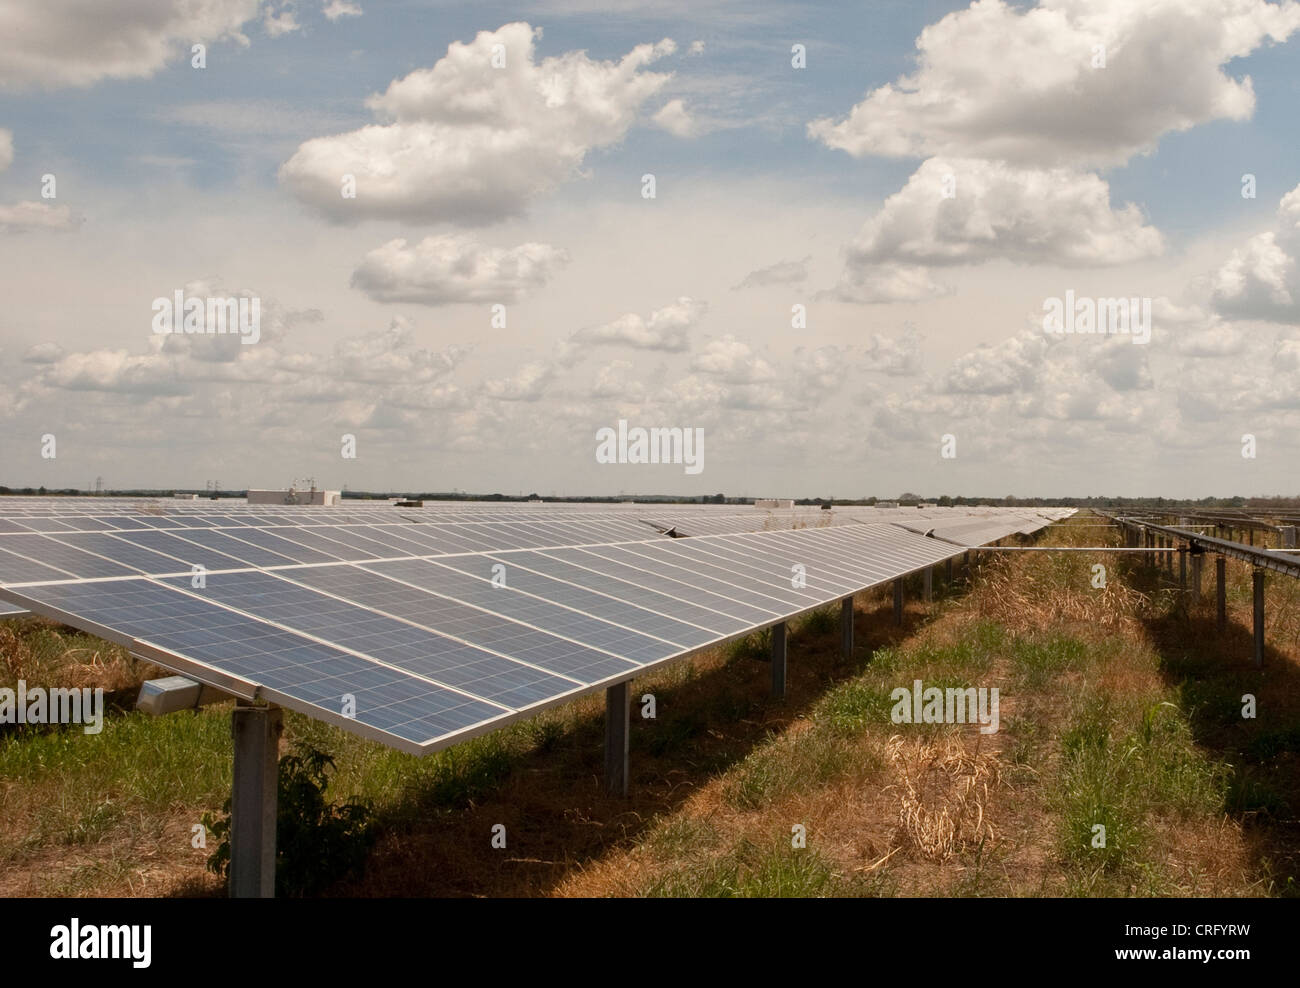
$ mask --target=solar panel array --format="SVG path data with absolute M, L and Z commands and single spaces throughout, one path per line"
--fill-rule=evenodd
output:
M 578 695 L 634 678 L 646 670 L 951 557 L 963 550 L 888 523 L 861 521 L 824 527 L 668 538 L 635 509 L 603 510 L 576 506 L 460 504 L 432 511 L 377 506 L 320 508 L 66 499 L 16 499 L 0 505 L 0 599 L 118 642 L 137 654 L 236 696 L 275 702 L 409 752 L 430 752 Z M 697 507 L 676 512 L 683 524 L 704 518 Z M 1007 517 L 1001 527 L 1026 523 Z

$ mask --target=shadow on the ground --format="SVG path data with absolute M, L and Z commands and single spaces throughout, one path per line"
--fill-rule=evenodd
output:
M 931 611 L 920 602 L 920 576 L 908 580 L 903 625 L 893 623 L 892 596 L 876 592 L 858 595 L 852 657 L 840 657 L 838 610 L 831 630 L 793 630 L 788 641 L 787 697 L 781 702 L 770 696 L 770 665 L 747 656 L 698 665 L 696 673 L 674 685 L 655 688 L 656 719 L 644 721 L 639 715 L 642 690 L 633 682 L 628 799 L 612 798 L 603 792 L 604 718 L 600 713 L 587 716 L 550 744 L 519 759 L 499 787 L 478 800 L 452 809 L 433 810 L 421 821 L 378 817 L 381 835 L 361 878 L 338 885 L 333 893 L 352 896 L 545 896 L 572 874 L 614 850 L 627 847 L 660 816 L 678 808 L 694 791 L 746 756 L 764 738 L 803 716 L 828 688 L 861 672 L 877 649 L 903 640 L 929 619 Z M 960 566 L 950 586 L 940 565 L 933 580 L 936 601 L 961 592 L 964 585 Z M 493 826 L 504 824 L 506 848 L 492 847 Z
M 1257 875 L 1272 878 L 1274 894 L 1300 895 L 1300 671 L 1291 657 L 1266 643 L 1263 668 L 1255 668 L 1252 614 L 1229 606 L 1227 628 L 1218 631 L 1214 595 L 1213 563 L 1206 567 L 1205 593 L 1199 602 L 1175 598 L 1173 605 L 1146 621 L 1147 632 L 1161 662 L 1161 674 L 1179 693 L 1197 744 L 1210 755 L 1230 766 L 1230 786 L 1224 810 L 1240 823 Z M 1178 585 L 1176 576 L 1134 564 L 1127 575 L 1130 585 L 1145 592 Z M 1255 717 L 1244 716 L 1247 694 L 1254 697 Z

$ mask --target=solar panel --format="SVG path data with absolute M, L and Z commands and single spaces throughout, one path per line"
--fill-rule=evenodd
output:
M 122 505 L 95 512 L 83 505 L 42 519 L 35 506 L 21 508 L 40 524 L 63 524 L 45 534 L 0 523 L 0 598 L 117 641 L 138 654 L 237 696 L 270 700 L 407 751 L 428 752 L 576 695 L 626 680 L 697 649 L 782 620 L 961 553 L 960 547 L 846 511 L 840 524 L 671 539 L 622 512 L 569 509 L 531 515 L 524 509 L 453 508 L 424 515 L 371 508 L 342 512 L 186 508 L 165 517 L 185 527 L 149 525 L 163 515 L 125 513 Z M 951 524 L 1016 531 L 1036 518 L 999 512 L 999 517 L 943 519 Z M 753 521 L 738 513 L 717 516 L 725 528 Z M 355 697 L 355 718 L 344 717 L 344 695 Z M 699 508 L 658 515 L 704 518 Z M 0 522 L 19 522 L 19 515 L 6 510 Z M 190 572 L 196 563 L 207 569 L 199 581 Z

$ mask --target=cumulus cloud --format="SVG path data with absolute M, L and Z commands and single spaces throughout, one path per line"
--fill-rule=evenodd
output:
M 808 126 L 810 136 L 856 156 L 920 157 L 954 155 L 1015 162 L 1028 166 L 1107 167 L 1153 149 L 1163 135 L 1215 120 L 1249 119 L 1256 102 L 1250 77 L 1235 79 L 1222 70 L 1230 60 L 1247 55 L 1266 41 L 1282 42 L 1300 26 L 1300 5 L 1252 0 L 1181 0 L 1177 3 L 1133 3 L 1129 0 L 1045 0 L 1029 10 L 997 0 L 981 0 L 926 27 L 917 40 L 917 67 L 913 73 L 874 90 L 842 120 L 818 119 Z M 1105 67 L 1093 67 L 1096 45 L 1105 47 Z
M 1294 324 L 1300 321 L 1300 184 L 1283 197 L 1279 206 L 1277 229 L 1256 235 L 1241 247 L 1234 250 L 1212 278 L 1213 304 L 1218 311 L 1229 316 Z
M 527 23 L 512 23 L 493 31 L 482 31 L 469 43 L 454 42 L 434 67 L 413 71 L 367 101 L 372 111 L 391 122 L 305 142 L 280 169 L 280 181 L 304 202 L 337 221 L 376 218 L 483 225 L 522 213 L 531 201 L 576 174 L 590 150 L 617 143 L 633 123 L 643 103 L 669 81 L 669 74 L 646 72 L 645 67 L 676 50 L 671 40 L 637 46 L 619 61 L 594 61 L 579 50 L 535 61 L 536 31 Z M 356 177 L 356 198 L 342 198 L 340 182 L 349 174 Z
M 643 382 L 634 378 L 635 366 L 628 360 L 615 360 L 599 369 L 589 393 L 592 398 L 607 399 L 640 403 L 646 399 L 646 388 Z
M 0 87 L 11 89 L 85 87 L 106 79 L 149 78 L 170 62 L 189 57 L 192 44 L 231 41 L 244 45 L 249 43 L 241 28 L 258 17 L 262 0 L 116 0 L 110 5 L 89 0 L 53 0 L 36 4 L 18 0 L 0 0 L 0 24 L 4 24 L 5 46 L 0 61 Z
M 750 346 L 729 334 L 707 344 L 691 362 L 691 370 L 714 377 L 731 384 L 754 384 L 775 379 L 776 373 L 768 362 L 754 353 Z
M 579 330 L 570 337 L 569 343 L 577 352 L 582 347 L 596 345 L 621 345 L 637 349 L 668 352 L 685 352 L 689 347 L 689 332 L 704 317 L 708 307 L 704 301 L 682 296 L 669 305 L 654 311 L 647 319 L 636 313 L 628 313 L 609 323 Z
M 531 242 L 511 248 L 485 246 L 467 237 L 449 234 L 427 237 L 415 244 L 398 238 L 368 252 L 351 277 L 351 284 L 377 301 L 442 305 L 460 303 L 488 303 L 513 304 L 543 286 L 568 260 L 567 252 L 547 244 Z
M 890 337 L 877 333 L 872 333 L 869 343 L 862 349 L 865 370 L 881 372 L 891 376 L 904 377 L 919 374 L 921 370 L 920 338 L 912 331 L 900 337 Z
M 849 369 L 845 357 L 845 348 L 834 346 L 824 346 L 811 350 L 801 347 L 795 349 L 791 367 L 794 392 L 810 404 L 823 400 L 838 391 L 846 379 Z
M 402 318 L 394 319 L 388 329 L 343 340 L 327 353 L 314 353 L 286 344 L 291 328 L 321 319 L 316 310 L 288 310 L 264 298 L 262 339 L 255 345 L 242 345 L 235 336 L 174 334 L 145 336 L 140 352 L 114 348 L 67 352 L 55 344 L 38 344 L 27 351 L 23 360 L 36 369 L 20 388 L 26 403 L 59 390 L 129 395 L 142 399 L 188 395 L 211 401 L 240 388 L 251 409 L 258 404 L 261 395 L 273 389 L 275 403 L 388 403 L 420 406 L 431 385 L 447 379 L 469 353 L 466 347 L 450 346 L 438 352 L 416 346 L 411 325 Z M 232 295 L 205 282 L 191 282 L 185 287 L 187 295 Z M 148 333 L 147 309 L 141 321 L 142 333 Z
M 13 149 L 13 136 L 11 131 L 0 127 L 0 171 L 6 170 L 12 163 L 14 154 Z
M 1092 170 L 1123 164 L 1136 154 L 1151 152 L 1163 135 L 1215 120 L 1245 120 L 1254 110 L 1251 79 L 1230 77 L 1222 67 L 1269 41 L 1283 41 L 1300 26 L 1300 3 L 1269 4 L 1261 0 L 1189 0 L 1183 3 L 1134 4 L 1124 0 L 1046 0 L 1028 10 L 997 0 L 980 0 L 925 28 L 918 39 L 916 72 L 873 90 L 841 120 L 818 119 L 808 125 L 808 136 L 854 156 L 926 157 L 905 188 L 890 198 L 847 249 L 846 270 L 831 295 L 845 301 L 875 302 L 927 298 L 942 290 L 918 267 L 977 263 L 994 258 L 1089 265 L 1126 263 L 1162 253 L 1163 240 L 1134 204 L 1111 207 L 1108 184 Z
M 361 16 L 364 12 L 360 6 L 347 0 L 329 0 L 325 4 L 322 11 L 325 17 L 331 21 L 335 21 L 345 17 Z
M 1061 169 L 1024 169 L 982 160 L 933 158 L 923 163 L 904 188 L 887 199 L 882 209 L 869 221 L 848 249 L 847 264 L 851 269 L 888 262 L 934 265 L 974 263 L 1000 256 L 1026 262 L 1050 262 L 1091 265 L 1127 263 L 1161 253 L 1161 233 L 1146 224 L 1138 207 L 1130 203 L 1117 210 L 1110 207 L 1108 183 L 1093 174 Z M 951 175 L 952 198 L 940 194 Z
M 693 136 L 698 132 L 698 123 L 686 109 L 681 99 L 674 99 L 667 103 L 651 117 L 654 124 L 676 137 L 685 138 Z
M 981 395 L 1001 395 L 1023 390 L 1029 390 L 1045 358 L 1048 342 L 1041 332 L 1026 331 L 995 345 L 982 345 L 958 358 L 947 373 L 943 388 L 947 393 Z
M 795 284 L 805 281 L 808 276 L 808 266 L 811 256 L 806 256 L 798 261 L 781 261 L 767 267 L 752 271 L 739 283 L 733 287 L 732 291 L 758 287 L 765 287 L 778 284 Z
M 500 401 L 523 402 L 535 402 L 541 399 L 557 376 L 557 369 L 554 364 L 539 362 L 532 362 L 525 365 L 508 377 L 488 380 L 483 383 L 483 392 L 489 397 Z

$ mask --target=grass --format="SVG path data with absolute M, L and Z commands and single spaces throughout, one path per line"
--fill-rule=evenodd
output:
M 636 681 L 633 696 L 655 695 L 656 718 L 633 717 L 631 797 L 612 800 L 601 791 L 602 698 L 591 696 L 424 759 L 409 757 L 292 713 L 286 717 L 286 744 L 301 739 L 335 756 L 328 796 L 373 804 L 380 835 L 363 875 L 331 891 L 357 895 L 875 896 L 880 895 L 1287 895 L 1296 893 L 1300 738 L 1300 631 L 1295 584 L 1269 580 L 1270 656 L 1263 672 L 1249 667 L 1249 570 L 1229 564 L 1230 632 L 1217 634 L 1205 602 L 1189 607 L 1150 566 L 1118 554 L 977 553 L 971 582 L 936 580 L 935 602 L 925 606 L 910 589 L 903 628 L 893 626 L 888 591 L 857 595 L 855 654 L 841 657 L 838 607 L 812 613 L 791 629 L 788 699 L 774 702 L 768 691 L 770 632 L 758 633 Z M 228 707 L 151 719 L 128 710 L 135 686 L 153 671 L 106 643 L 38 619 L 0 622 L 0 675 L 41 685 L 100 685 L 121 695 L 97 738 L 69 728 L 13 728 L 0 733 L 0 894 L 220 894 L 189 828 L 225 800 L 231 782 Z M 918 679 L 928 687 L 998 687 L 1002 729 L 984 736 L 972 725 L 895 724 L 891 692 Z M 1050 543 L 1096 544 L 1100 532 L 1063 523 L 1046 531 Z M 508 848 L 493 850 L 487 837 L 496 823 L 507 828 Z M 1241 716 L 1246 693 L 1257 697 L 1257 717 Z M 1093 587 L 1093 564 L 1106 566 L 1106 586 Z M 806 847 L 791 846 L 794 826 L 805 828 Z M 1106 827 L 1105 847 L 1093 846 L 1098 824 Z

